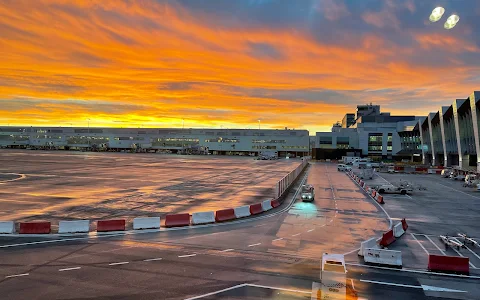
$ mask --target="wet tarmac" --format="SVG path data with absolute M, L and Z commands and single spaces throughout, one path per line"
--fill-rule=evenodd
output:
M 110 153 L 16 150 L 0 150 L 0 219 L 19 221 L 50 221 L 54 224 L 60 220 L 79 219 L 131 218 L 145 216 L 162 216 L 168 213 L 176 213 L 208 211 L 256 203 L 273 197 L 275 184 L 299 164 L 300 160 L 257 161 L 250 157 L 204 156 L 190 156 L 128 153 Z

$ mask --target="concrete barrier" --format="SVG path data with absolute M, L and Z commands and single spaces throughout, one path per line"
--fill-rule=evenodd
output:
M 428 271 L 456 272 L 455 273 L 469 274 L 469 258 L 467 257 L 452 256 L 436 255 L 429 255 L 428 260 Z
M 261 203 L 256 204 L 250 205 L 250 211 L 251 215 L 254 215 L 258 214 L 263 213 L 263 208 Z
M 59 222 L 59 226 L 58 233 L 88 233 L 90 228 L 90 221 L 88 220 L 76 220 L 74 221 L 61 221 Z
M 365 249 L 370 248 L 370 249 L 374 248 L 379 248 L 376 238 L 371 238 L 363 242 L 361 242 L 361 246 L 359 251 L 358 254 L 360 256 L 364 256 L 364 253 Z
M 20 224 L 20 229 L 19 233 L 22 234 L 49 234 L 51 231 L 51 223 L 49 222 L 23 222 L 21 223 Z
M 190 225 L 190 214 L 188 213 L 184 213 L 182 214 L 174 214 L 166 215 L 165 220 L 165 226 L 168 227 L 177 227 L 186 226 Z
M 271 209 L 272 209 L 271 200 L 266 200 L 262 202 L 262 207 L 263 211 L 267 211 Z
M 15 231 L 15 225 L 14 221 L 0 221 L 0 233 L 14 233 Z
M 276 208 L 276 207 L 280 206 L 280 202 L 277 200 L 271 200 L 271 204 L 272 208 Z
M 393 229 L 395 238 L 401 237 L 405 232 L 402 226 L 402 224 L 400 221 L 399 223 L 395 225 Z
M 124 231 L 125 230 L 126 222 L 124 219 L 115 219 L 113 220 L 101 220 L 97 221 L 97 232 L 120 231 Z
M 225 209 L 221 210 L 217 210 L 215 213 L 215 221 L 218 222 L 228 221 L 231 220 L 236 219 L 234 211 L 234 209 Z
M 367 263 L 371 263 L 379 265 L 384 265 L 391 266 L 402 267 L 402 255 L 401 251 L 385 250 L 381 249 L 377 249 L 367 248 L 364 253 L 364 261 Z
M 247 217 L 251 215 L 250 210 L 250 206 L 248 205 L 244 205 L 246 206 L 242 206 L 234 208 L 234 213 L 236 218 L 240 218 Z
M 158 229 L 160 228 L 160 224 L 161 222 L 160 217 L 138 217 L 133 219 L 133 228 L 134 230 L 145 229 Z
M 392 229 L 384 233 L 383 232 L 382 238 L 379 243 L 380 246 L 386 247 L 393 243 L 396 240 Z
M 192 224 L 203 224 L 214 223 L 215 221 L 215 214 L 213 211 L 209 211 L 207 212 L 202 212 L 192 213 Z
M 401 221 L 403 230 L 406 231 L 408 229 L 408 225 L 405 218 L 404 217 Z

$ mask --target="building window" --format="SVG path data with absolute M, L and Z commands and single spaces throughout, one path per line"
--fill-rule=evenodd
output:
M 216 142 L 219 143 L 238 143 L 240 142 L 239 139 L 235 139 L 225 138 L 220 137 L 218 138 L 210 139 L 206 139 L 205 142 L 208 143 Z
M 256 145 L 252 146 L 252 149 L 266 149 L 275 150 L 276 148 L 276 146 L 264 145 Z
M 319 139 L 319 144 L 332 144 L 332 137 L 330 136 L 320 136 Z
M 377 152 L 381 152 L 382 150 L 382 144 L 383 134 L 381 133 L 369 133 L 368 146 L 368 151 Z
M 286 140 L 264 140 L 252 139 L 252 143 L 286 143 Z

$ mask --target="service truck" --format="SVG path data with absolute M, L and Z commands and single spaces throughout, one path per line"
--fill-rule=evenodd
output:
M 381 194 L 385 193 L 398 194 L 406 195 L 404 194 L 410 194 L 413 192 L 413 188 L 411 185 L 407 184 L 394 185 L 392 184 L 385 184 L 381 185 L 378 185 L 373 188 Z

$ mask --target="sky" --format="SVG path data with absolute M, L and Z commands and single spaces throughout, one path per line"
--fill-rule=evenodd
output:
M 480 90 L 480 0 L 437 0 L 216 0 L 140 1 L 2 0 L 0 4 L 0 124 L 28 126 L 152 127 L 219 128 L 259 128 L 284 128 L 307 129 L 312 132 L 327 131 L 348 112 L 354 112 L 357 104 L 375 103 L 394 115 L 425 115 L 460 98 L 466 99 L 474 90 Z M 447 10 L 440 21 L 432 23 L 427 19 L 437 5 Z M 459 23 L 451 30 L 443 29 L 443 23 L 453 13 L 460 15 Z

